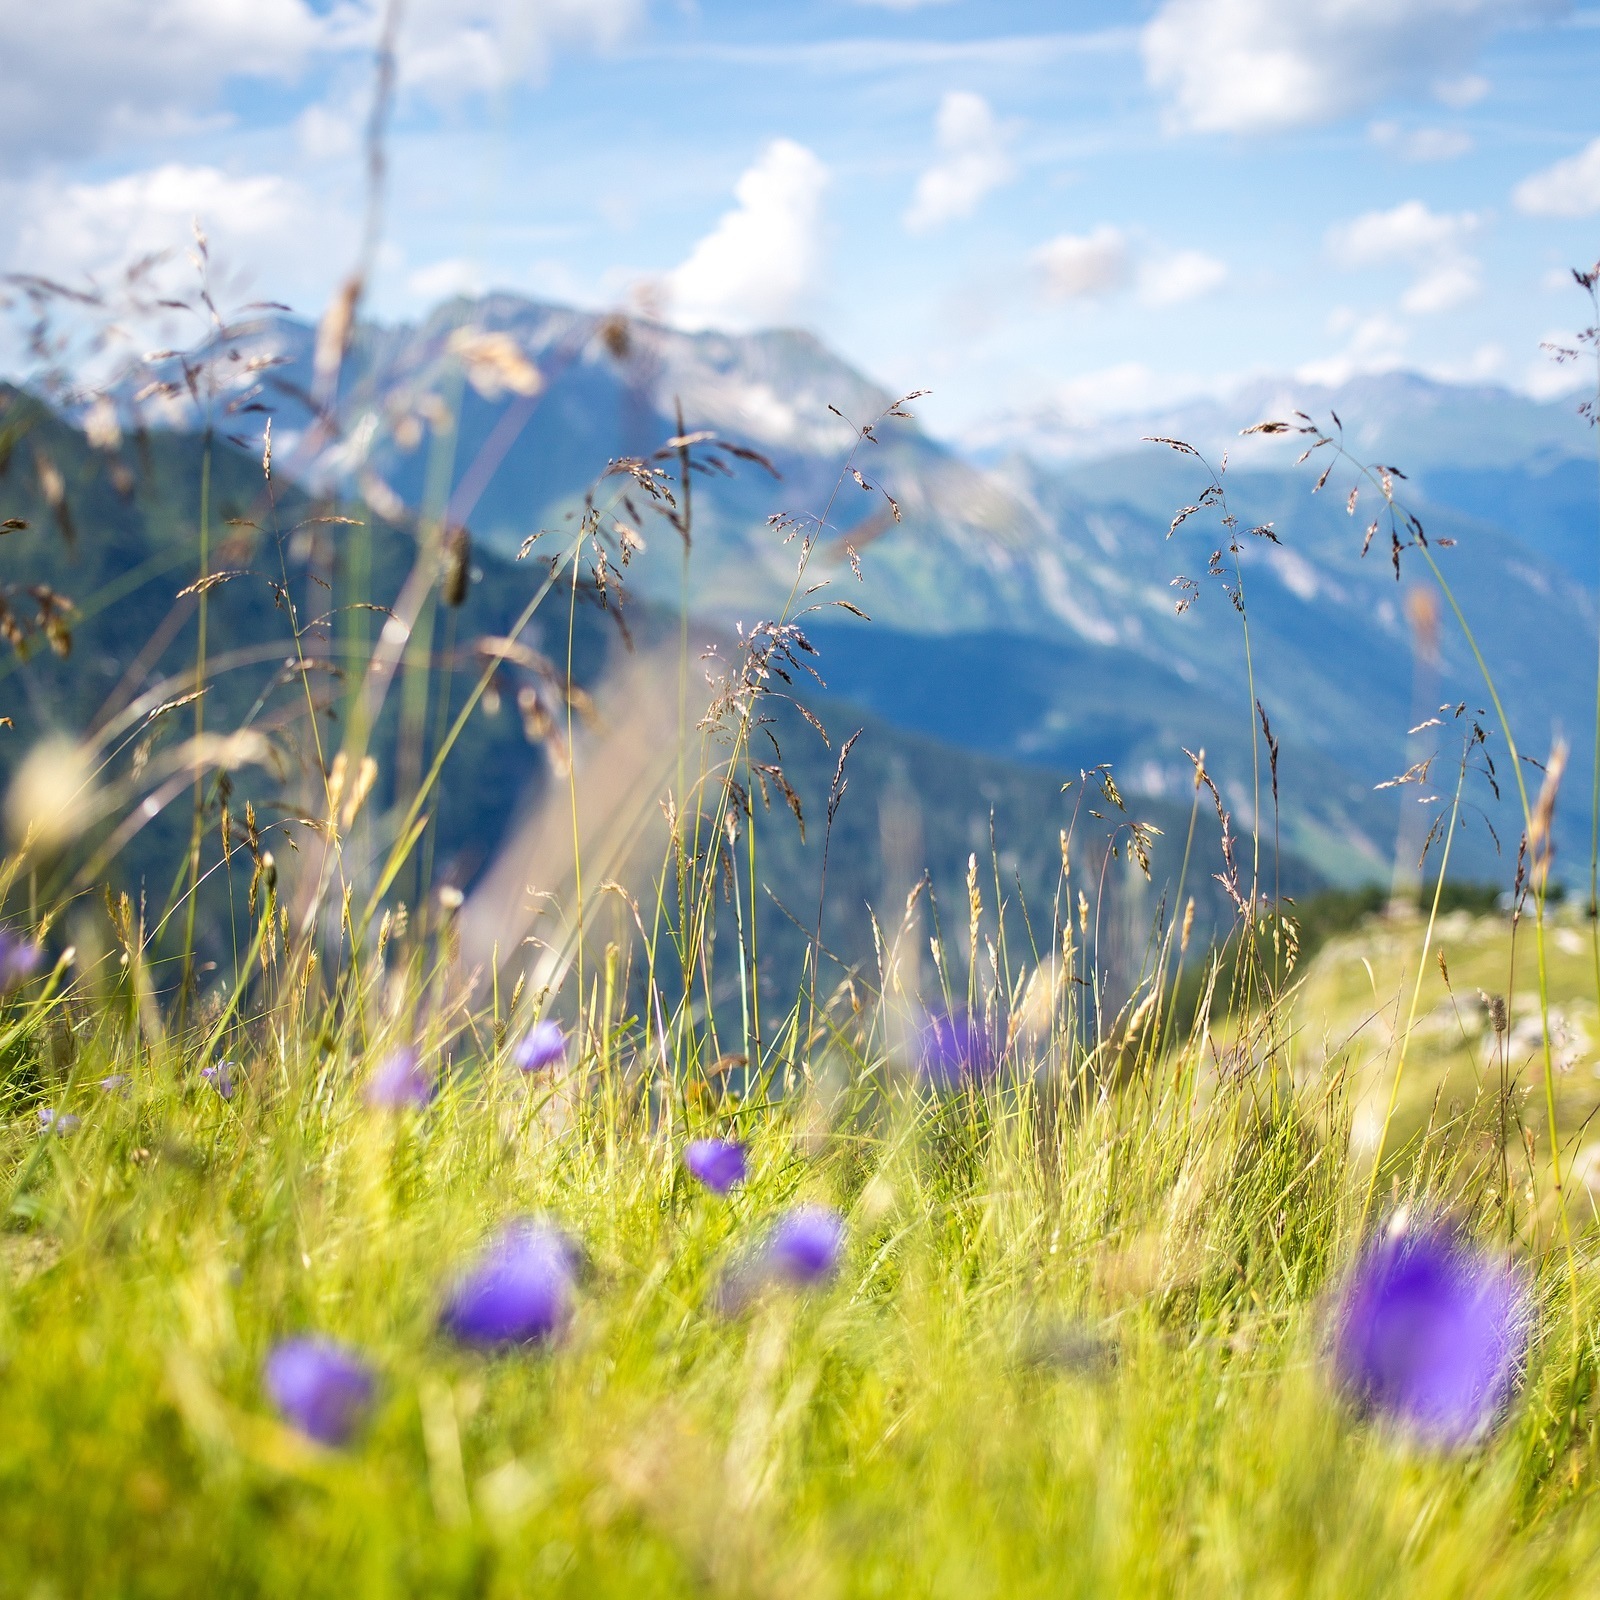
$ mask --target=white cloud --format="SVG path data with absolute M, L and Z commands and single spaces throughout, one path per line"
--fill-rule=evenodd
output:
M 1453 109 L 1462 110 L 1480 102 L 1488 95 L 1492 86 L 1487 78 L 1477 74 L 1467 74 L 1459 77 L 1437 81 L 1433 86 L 1434 95 L 1441 103 Z
M 714 229 L 697 244 L 686 261 L 667 276 L 662 286 L 670 316 L 686 328 L 718 327 L 734 331 L 773 325 L 791 316 L 815 288 L 821 271 L 822 198 L 829 180 L 827 169 L 812 151 L 789 139 L 776 139 L 766 147 L 759 160 L 740 177 L 734 190 L 738 206 L 724 214 Z
M 1472 213 L 1433 213 L 1421 200 L 1411 200 L 1386 211 L 1371 211 L 1329 231 L 1329 247 L 1336 260 L 1345 266 L 1357 267 L 1424 260 L 1454 247 L 1477 226 L 1477 219 Z
M 1523 180 L 1513 191 L 1513 203 L 1527 215 L 1562 218 L 1581 218 L 1600 212 L 1600 137 L 1582 150 Z
M 406 277 L 406 288 L 414 298 L 430 306 L 458 295 L 476 295 L 482 292 L 483 282 L 478 265 L 464 258 L 450 258 L 412 270 Z
M 1041 276 L 1046 295 L 1055 300 L 1084 300 L 1104 298 L 1135 288 L 1142 303 L 1159 309 L 1197 299 L 1218 289 L 1230 275 L 1225 263 L 1199 250 L 1187 249 L 1138 261 L 1127 234 L 1110 224 L 1101 224 L 1085 235 L 1060 234 L 1033 252 L 1032 263 Z
M 1419 276 L 1401 297 L 1401 309 L 1412 314 L 1429 314 L 1454 309 L 1475 297 L 1482 288 L 1481 274 L 1476 262 L 1469 258 L 1443 263 Z
M 1363 316 L 1347 307 L 1338 307 L 1329 315 L 1328 332 L 1344 341 L 1344 348 L 1337 355 L 1304 364 L 1295 370 L 1300 381 L 1338 387 L 1359 373 L 1389 371 L 1404 365 L 1404 349 L 1409 337 L 1409 329 L 1385 314 Z
M 1400 264 L 1414 268 L 1417 275 L 1401 300 L 1402 309 L 1415 315 L 1450 310 L 1476 295 L 1481 286 L 1479 262 L 1463 249 L 1463 241 L 1478 228 L 1480 220 L 1474 213 L 1435 213 L 1419 200 L 1412 200 L 1385 211 L 1369 212 L 1328 231 L 1328 250 L 1336 263 L 1351 269 Z
M 971 214 L 986 194 L 1014 177 L 1005 134 L 986 99 L 974 93 L 953 90 L 944 96 L 936 116 L 936 137 L 942 158 L 920 176 L 904 223 L 912 232 L 924 232 Z
M 1449 104 L 1484 38 L 1498 26 L 1557 15 L 1566 9 L 1565 0 L 1165 0 L 1140 36 L 1147 81 L 1167 97 L 1173 125 L 1197 131 L 1250 133 L 1281 130 L 1336 120 L 1430 81 Z
M 498 90 L 543 76 L 553 50 L 565 46 L 606 48 L 616 45 L 643 16 L 646 0 L 412 0 L 403 13 L 399 53 L 402 82 L 436 98 L 451 98 L 463 94 Z M 377 0 L 361 0 L 365 8 L 374 8 Z
M 1201 251 L 1188 249 L 1146 264 L 1139 271 L 1140 298 L 1153 307 L 1172 306 L 1203 297 L 1221 287 L 1229 278 L 1229 270 L 1225 263 Z
M 241 79 L 295 81 L 315 59 L 366 61 L 375 40 L 383 0 L 335 0 L 328 6 L 305 0 L 61 0 L 46 6 L 12 0 L 0 6 L 0 61 L 5 63 L 6 102 L 0 146 L 14 158 L 79 154 L 116 146 L 131 136 L 185 131 L 213 109 L 226 82 Z M 565 45 L 611 46 L 640 18 L 648 0 L 412 0 L 403 13 L 399 50 L 402 83 L 437 98 L 496 89 L 543 74 L 552 50 Z M 311 126 L 303 130 L 313 141 L 328 129 Z
M 1470 153 L 1474 148 L 1474 140 L 1465 130 L 1430 127 L 1406 129 L 1396 122 L 1387 120 L 1372 123 L 1368 130 L 1373 142 L 1398 154 L 1408 161 L 1425 162 L 1453 160 Z
M 0 145 L 12 153 L 64 155 L 96 149 L 131 132 L 181 127 L 211 105 L 223 82 L 232 77 L 279 78 L 294 76 L 325 37 L 329 24 L 301 0 L 59 0 L 46 6 L 24 3 L 0 4 L 0 60 L 5 61 L 6 103 Z
M 1133 280 L 1133 263 L 1126 236 L 1116 227 L 1103 223 L 1086 235 L 1061 234 L 1035 250 L 1032 260 L 1042 274 L 1046 291 L 1051 298 L 1065 300 L 1098 298 L 1128 287 Z
M 109 288 L 140 257 L 165 255 L 151 282 L 156 291 L 178 298 L 192 293 L 198 279 L 189 255 L 194 246 L 193 226 L 197 221 L 207 236 L 217 296 L 222 309 L 247 298 L 295 298 L 314 310 L 354 248 L 354 226 L 348 218 L 324 208 L 300 186 L 278 175 L 234 176 L 216 168 L 171 164 L 100 183 L 74 183 L 61 187 L 42 181 L 12 187 L 4 200 L 14 222 L 8 264 L 13 270 L 42 274 L 75 286 L 91 280 Z M 174 336 L 192 339 L 197 328 L 174 325 Z M 318 250 L 307 253 L 306 239 L 317 239 Z

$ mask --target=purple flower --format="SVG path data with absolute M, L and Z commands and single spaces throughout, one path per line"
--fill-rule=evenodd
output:
M 846 1229 L 843 1218 L 833 1209 L 817 1205 L 800 1205 L 784 1214 L 775 1225 L 764 1248 L 771 1276 L 798 1287 L 808 1287 L 828 1281 L 836 1270 L 845 1245 Z
M 526 1217 L 506 1226 L 497 1234 L 486 1251 L 451 1291 L 441 1317 L 441 1327 L 463 1343 L 493 1346 L 547 1340 L 562 1330 L 571 1316 L 576 1282 L 577 1252 L 571 1240 L 553 1225 Z
M 116 1073 L 99 1080 L 98 1085 L 102 1092 L 109 1094 L 126 1092 L 131 1080 L 128 1074 Z
M 40 946 L 7 929 L 0 928 L 0 995 L 4 995 L 19 986 L 31 977 L 41 962 L 43 952 Z
M 414 1047 L 406 1046 L 393 1051 L 368 1078 L 364 1095 L 368 1105 L 386 1110 L 421 1109 L 429 1105 L 439 1091 L 435 1076 L 423 1067 L 418 1051 Z
M 553 1020 L 545 1019 L 536 1023 L 515 1047 L 512 1053 L 512 1062 L 525 1074 L 553 1069 L 565 1061 L 567 1041 L 559 1025 Z
M 278 1343 L 270 1353 L 263 1367 L 264 1386 L 280 1413 L 301 1432 L 324 1445 L 343 1445 L 355 1431 L 370 1406 L 376 1388 L 370 1370 L 354 1352 L 332 1341 L 301 1337 Z
M 826 1283 L 834 1275 L 844 1248 L 846 1229 L 842 1216 L 830 1208 L 808 1203 L 794 1208 L 779 1217 L 763 1240 L 729 1267 L 716 1291 L 715 1302 L 721 1311 L 735 1314 L 771 1285 L 783 1285 L 794 1288 L 810 1288 Z
M 230 1060 L 223 1060 L 200 1069 L 200 1076 L 211 1084 L 218 1094 L 225 1100 L 231 1100 L 235 1095 L 238 1085 L 238 1063 Z
M 954 1089 L 969 1083 L 982 1083 L 993 1074 L 994 1050 L 989 1033 L 981 1021 L 976 1021 L 967 1013 L 958 1011 L 931 1017 L 920 1032 L 918 1065 L 929 1085 L 942 1090 Z
M 52 1108 L 41 1107 L 37 1110 L 41 1132 L 65 1136 L 76 1130 L 80 1125 L 79 1117 L 70 1113 L 61 1113 Z
M 685 1148 L 683 1159 L 687 1171 L 709 1190 L 720 1195 L 743 1182 L 747 1174 L 747 1158 L 745 1148 L 737 1142 L 721 1139 L 703 1139 L 690 1142 Z
M 1442 1223 L 1424 1223 L 1411 1230 L 1395 1228 L 1366 1252 L 1351 1275 L 1339 1307 L 1333 1356 L 1337 1378 L 1352 1395 L 1373 1409 L 1390 1414 L 1422 1436 L 1440 1444 L 1465 1444 L 1490 1424 L 1507 1399 L 1526 1345 L 1529 1320 L 1525 1287 L 1515 1272 Z

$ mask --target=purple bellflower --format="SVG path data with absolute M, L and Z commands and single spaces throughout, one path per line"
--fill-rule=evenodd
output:
M 0 928 L 0 995 L 4 995 L 19 986 L 32 976 L 40 964 L 43 953 L 41 947 L 8 929 Z
M 75 1131 L 80 1125 L 79 1117 L 71 1113 L 62 1113 L 52 1108 L 42 1107 L 37 1110 L 41 1132 L 65 1136 Z
M 301 1432 L 326 1446 L 343 1445 L 353 1435 L 371 1405 L 375 1388 L 373 1376 L 364 1362 L 346 1347 L 324 1339 L 301 1337 L 278 1343 L 270 1353 L 263 1368 L 264 1386 L 280 1413 Z
M 572 1315 L 579 1256 L 573 1242 L 551 1223 L 527 1217 L 503 1227 L 474 1266 L 459 1279 L 448 1296 L 441 1318 L 441 1327 L 462 1343 L 484 1346 L 512 1345 L 549 1340 L 563 1330 Z
M 562 1065 L 566 1059 L 567 1041 L 560 1027 L 553 1019 L 543 1019 L 536 1023 L 512 1050 L 512 1061 L 522 1072 L 530 1074 L 550 1070 Z
M 1443 1223 L 1431 1222 L 1393 1228 L 1361 1258 L 1344 1290 L 1339 1307 L 1332 1360 L 1340 1383 L 1352 1396 L 1375 1411 L 1388 1414 L 1422 1438 L 1440 1445 L 1463 1445 L 1481 1434 L 1496 1418 L 1508 1398 L 1526 1346 L 1529 1324 L 1526 1290 L 1516 1272 Z
M 737 1313 L 768 1288 L 777 1285 L 800 1289 L 818 1287 L 833 1278 L 843 1253 L 847 1230 L 843 1218 L 831 1208 L 805 1203 L 781 1214 L 763 1240 L 730 1266 L 716 1292 L 715 1303 L 724 1313 Z
M 431 1103 L 438 1091 L 437 1079 L 422 1064 L 419 1052 L 414 1047 L 406 1046 L 391 1052 L 368 1078 L 365 1089 L 365 1098 L 368 1105 L 380 1109 L 399 1111 L 410 1108 L 423 1109 Z
M 225 1100 L 231 1100 L 235 1095 L 238 1085 L 238 1063 L 230 1060 L 223 1060 L 201 1068 L 200 1076 L 211 1084 L 217 1093 Z
M 721 1196 L 744 1181 L 747 1175 L 747 1155 L 743 1146 L 734 1141 L 722 1139 L 701 1139 L 690 1142 L 685 1148 L 683 1158 L 685 1167 L 691 1175 L 706 1188 Z
M 795 1207 L 779 1218 L 767 1240 L 764 1251 L 771 1276 L 796 1287 L 810 1287 L 829 1281 L 836 1271 L 845 1245 L 846 1228 L 843 1218 L 831 1208 L 809 1204 Z
M 918 1064 L 924 1080 L 936 1089 L 951 1090 L 970 1084 L 981 1084 L 992 1076 L 995 1062 L 992 1041 L 984 1024 L 967 1013 L 958 1011 L 934 1016 L 925 1023 L 920 1034 Z
M 100 1080 L 97 1085 L 104 1094 L 123 1094 L 128 1090 L 131 1080 L 128 1074 L 114 1073 Z

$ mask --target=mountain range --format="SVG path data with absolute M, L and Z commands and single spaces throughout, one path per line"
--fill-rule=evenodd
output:
M 1049 416 L 1003 419 L 960 452 L 892 413 L 895 399 L 805 333 L 697 334 L 499 295 L 447 303 L 418 325 L 356 328 L 338 376 L 338 433 L 317 425 L 317 329 L 277 316 L 240 330 L 209 353 L 215 388 L 190 390 L 157 367 L 127 391 L 169 381 L 168 425 L 212 424 L 254 441 L 270 409 L 278 461 L 308 487 L 362 495 L 397 520 L 428 510 L 469 527 L 481 546 L 511 554 L 534 534 L 556 543 L 576 529 L 586 490 L 611 458 L 649 454 L 681 430 L 708 432 L 769 458 L 778 481 L 752 462 L 698 482 L 690 568 L 697 612 L 722 627 L 779 614 L 794 590 L 800 536 L 812 535 L 803 620 L 830 691 L 898 727 L 977 755 L 1066 772 L 1110 760 L 1128 792 L 1187 801 L 1200 749 L 1242 829 L 1276 826 L 1284 843 L 1334 880 L 1381 879 L 1428 831 L 1402 803 L 1453 792 L 1462 725 L 1480 711 L 1502 796 L 1509 761 L 1470 647 L 1415 547 L 1394 556 L 1385 527 L 1362 548 L 1381 497 L 1344 463 L 1312 494 L 1328 451 L 1297 467 L 1301 438 L 1239 434 L 1249 424 L 1302 410 L 1345 438 L 1354 457 L 1401 469 L 1395 492 L 1415 515 L 1490 669 L 1524 756 L 1539 760 L 1564 736 L 1579 774 L 1593 758 L 1597 554 L 1593 436 L 1568 400 L 1544 404 L 1494 387 L 1449 385 L 1402 373 L 1362 377 L 1333 390 L 1269 380 L 1235 397 L 1086 429 Z M 1477 773 L 1467 779 L 1457 866 L 1483 876 L 1505 875 L 1520 823 Z M 658 519 L 646 528 L 628 579 L 644 601 L 674 607 L 684 578 L 677 535 Z M 1588 830 L 1575 799 L 1563 811 L 1568 863 Z M 1226 507 L 1199 503 L 1226 450 Z M 1421 783 L 1379 788 L 1429 756 L 1440 755 Z M 1153 442 L 1150 436 L 1191 441 L 1212 463 Z M 1468 709 L 1417 735 L 1441 705 Z

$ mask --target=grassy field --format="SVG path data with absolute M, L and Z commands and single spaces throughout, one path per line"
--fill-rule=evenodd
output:
M 21 1595 L 366 1594 L 1528 1594 L 1590 1592 L 1599 1555 L 1593 1329 L 1600 1275 L 1588 1234 L 1579 1238 L 1576 1337 L 1566 1259 L 1528 1234 L 1544 1312 L 1510 1414 L 1490 1440 L 1463 1453 L 1427 1449 L 1340 1399 L 1327 1370 L 1328 1296 L 1356 1246 L 1365 1172 L 1351 1151 L 1345 1075 L 1306 1064 L 1299 1091 L 1264 1099 L 1260 1081 L 1205 1079 L 1201 1047 L 1145 1056 L 1122 1082 L 1073 1098 L 1042 1077 L 934 1096 L 867 1047 L 824 1052 L 811 1082 L 780 1101 L 677 1106 L 643 1075 L 611 1072 L 602 1050 L 530 1079 L 492 1048 L 458 1069 L 427 1110 L 373 1110 L 349 1047 L 291 1027 L 246 1060 L 228 1100 L 176 1049 L 118 1036 L 103 1010 L 35 1003 L 6 1017 L 39 1043 L 28 1075 L 12 1074 L 2 1160 L 12 1194 L 0 1302 L 6 1417 L 0 1436 L 0 1591 Z M 574 1319 L 555 1344 L 486 1355 L 457 1347 L 437 1329 L 442 1295 L 492 1227 L 529 1212 L 559 1219 L 585 1253 Z M 262 1389 L 261 1366 L 275 1340 L 302 1331 L 334 1336 L 363 1354 L 379 1378 L 372 1417 L 345 1449 L 318 1447 L 280 1421 Z M 718 1275 L 770 1217 L 800 1199 L 838 1206 L 850 1229 L 839 1276 L 812 1291 L 773 1290 L 735 1314 L 717 1310 Z M 1402 930 L 1380 929 L 1331 945 L 1311 972 L 1301 1004 L 1361 1010 L 1351 970 L 1401 959 Z M 703 1127 L 743 1133 L 753 1152 L 749 1184 L 724 1198 L 704 1192 L 682 1170 L 683 1140 Z M 1457 988 L 1503 933 L 1445 928 Z M 1412 1062 L 1422 1098 L 1443 1069 L 1429 1048 Z M 41 1134 L 39 1106 L 82 1118 L 69 1133 Z
M 919 845 L 883 824 L 862 850 L 901 858 L 871 923 L 875 962 L 841 961 L 825 940 L 826 872 L 856 740 L 830 745 L 827 796 L 807 813 L 821 873 L 781 973 L 757 945 L 767 840 L 803 808 L 761 734 L 804 670 L 807 560 L 826 518 L 777 528 L 796 559 L 793 603 L 712 670 L 690 660 L 687 592 L 676 662 L 633 674 L 628 766 L 588 735 L 573 638 L 580 599 L 613 606 L 642 497 L 688 585 L 692 475 L 745 457 L 698 432 L 609 468 L 504 631 L 456 649 L 471 558 L 437 503 L 416 520 L 412 564 L 377 634 L 327 655 L 333 560 L 272 579 L 273 687 L 229 727 L 216 640 L 233 634 L 207 538 L 212 456 L 203 445 L 199 573 L 141 661 L 194 642 L 194 663 L 135 696 L 133 669 L 76 739 L 40 745 L 16 768 L 0 870 L 0 1596 L 475 1596 L 1560 1595 L 1600 1587 L 1600 1233 L 1594 1228 L 1596 976 L 1587 923 L 1550 913 L 1543 975 L 1531 971 L 1556 787 L 1526 802 L 1520 917 L 1369 920 L 1301 964 L 1259 840 L 1241 838 L 1199 757 L 1188 831 L 1137 821 L 1107 768 L 1074 779 L 1069 826 L 1041 829 L 1053 898 L 1027 907 L 1009 840 L 972 838 L 963 895 L 929 888 Z M 1444 1213 L 1483 1274 L 1516 1287 L 1510 1358 L 1453 1444 L 1432 1443 L 1385 1387 L 1351 1383 L 1352 1275 Z M 552 774 L 526 844 L 465 889 L 430 868 L 440 795 L 480 777 L 457 740 L 502 681 Z M 531 1217 L 567 1236 L 551 1336 L 488 1349 L 466 1341 L 459 1293 L 489 1239 Z M 326 1428 L 280 1388 L 285 1340 L 337 1340 L 371 1399 Z M 1375 1363 L 1452 1362 L 1473 1321 L 1417 1324 L 1407 1303 Z M 711 1135 L 744 1145 L 749 1177 L 718 1195 L 686 1170 L 688 1142 Z M 798 1206 L 838 1217 L 843 1252 L 771 1265 Z M 309 527 L 362 525 L 343 506 L 281 528 L 263 453 L 262 550 L 285 552 Z M 123 849 L 167 808 L 178 860 L 132 882 Z M 52 599 L 16 647 L 66 651 L 69 610 Z M 519 637 L 546 600 L 567 618 L 563 661 Z M 1251 813 L 1277 792 L 1278 749 L 1263 711 Z M 1236 521 L 1217 478 L 1199 498 L 1237 558 Z M 1201 893 L 1238 913 L 1214 965 Z M 1359 468 L 1383 498 L 1401 549 L 1389 468 Z M 1544 1007 L 1556 1077 L 1544 1095 Z

